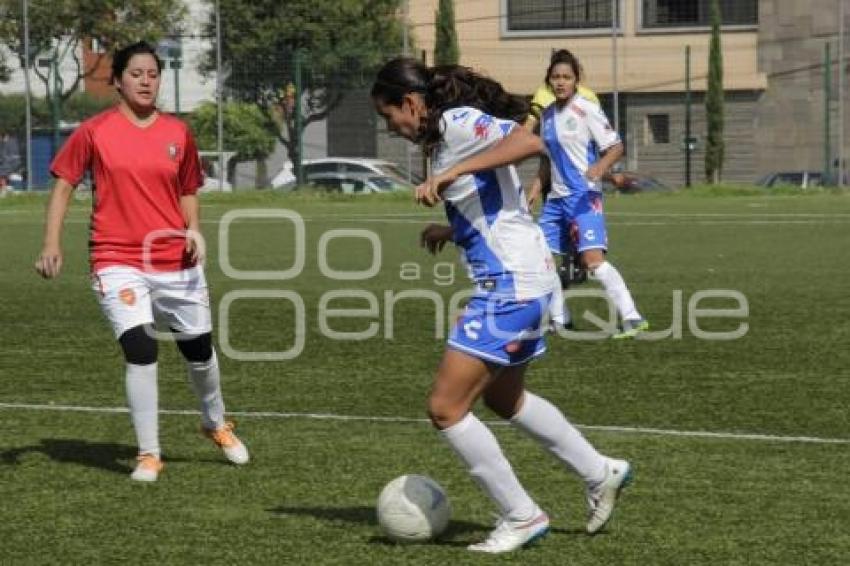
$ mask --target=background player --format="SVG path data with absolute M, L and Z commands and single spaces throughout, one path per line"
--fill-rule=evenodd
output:
M 184 122 L 158 111 L 156 105 L 162 64 L 151 45 L 140 41 L 114 53 L 111 77 L 120 97 L 118 105 L 83 122 L 67 141 L 52 164 L 51 172 L 57 179 L 47 205 L 44 244 L 34 268 L 45 278 L 58 277 L 62 267 L 61 232 L 70 196 L 86 171 L 91 170 L 95 188 L 91 225 L 90 255 L 93 289 L 124 353 L 126 393 L 139 448 L 138 462 L 131 479 L 154 482 L 163 468 L 158 433 L 157 344 L 154 328 L 155 318 L 167 325 L 178 338 L 177 344 L 186 361 L 189 377 L 201 404 L 203 433 L 214 441 L 232 463 L 243 464 L 250 460 L 246 448 L 232 432 L 233 424 L 225 421 L 218 363 L 211 339 L 212 327 L 207 286 L 202 266 L 205 250 L 199 227 L 199 204 L 196 192 L 203 182 L 196 145 Z
M 606 260 L 607 244 L 607 232 L 604 217 L 602 193 L 598 186 L 599 180 L 623 154 L 623 147 L 618 134 L 611 126 L 599 105 L 586 99 L 575 90 L 580 77 L 580 66 L 576 57 L 568 50 L 559 50 L 553 54 L 547 73 L 547 81 L 554 91 L 556 101 L 543 111 L 540 132 L 549 159 L 542 160 L 538 176 L 542 185 L 551 183 L 552 191 L 543 208 L 539 221 L 551 250 L 556 254 L 567 253 L 574 235 L 576 249 L 583 265 L 603 286 L 608 296 L 617 308 L 623 329 L 614 335 L 615 339 L 630 338 L 650 327 L 638 311 L 630 292 L 618 270 Z

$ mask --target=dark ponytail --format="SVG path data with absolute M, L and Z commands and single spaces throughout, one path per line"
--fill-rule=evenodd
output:
M 497 81 L 477 73 L 469 68 L 457 65 L 445 65 L 431 69 L 432 76 L 424 98 L 429 111 L 425 134 L 425 144 L 432 145 L 440 141 L 442 133 L 441 120 L 444 112 L 454 107 L 469 106 L 498 118 L 509 119 L 519 123 L 524 122 L 529 112 L 529 105 L 525 98 L 508 93 Z
M 400 106 L 405 95 L 411 92 L 416 92 L 425 95 L 431 75 L 429 69 L 421 62 L 415 59 L 402 57 L 394 59 L 386 63 L 380 70 L 377 75 L 370 94 L 371 98 L 396 106 Z
M 501 84 L 466 67 L 455 65 L 448 65 L 429 68 L 419 61 L 408 58 L 397 58 L 386 63 L 378 73 L 371 91 L 372 98 L 393 105 L 401 105 L 404 95 L 414 91 L 421 94 L 428 110 L 428 115 L 424 128 L 422 141 L 430 148 L 442 139 L 442 115 L 446 110 L 461 106 L 470 106 L 499 118 L 508 119 L 521 123 L 525 121 L 529 111 L 528 103 L 525 98 L 506 92 Z

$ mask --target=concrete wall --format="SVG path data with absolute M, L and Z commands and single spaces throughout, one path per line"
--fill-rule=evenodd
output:
M 626 100 L 626 156 L 622 162 L 627 168 L 650 174 L 669 185 L 680 186 L 685 184 L 685 154 L 683 142 L 686 128 L 685 94 L 681 93 L 628 94 Z M 724 101 L 724 126 L 725 158 L 722 176 L 723 181 L 747 183 L 755 181 L 758 173 L 755 161 L 756 142 L 755 111 L 760 93 L 756 91 L 727 92 Z M 697 148 L 691 153 L 691 179 L 694 184 L 705 181 L 704 163 L 706 135 L 706 117 L 703 93 L 695 93 L 692 97 L 691 135 L 698 138 Z M 647 125 L 648 114 L 668 114 L 670 119 L 669 143 L 653 144 Z
M 568 48 L 576 54 L 584 66 L 587 85 L 601 92 L 610 92 L 613 86 L 612 60 L 613 55 L 610 29 L 557 32 L 542 32 L 521 36 L 506 34 L 501 27 L 506 13 L 505 0 L 455 0 L 455 15 L 462 64 L 477 68 L 503 83 L 508 90 L 519 93 L 531 93 L 542 80 L 552 48 Z M 692 51 L 692 89 L 705 90 L 710 33 L 708 28 L 698 28 L 670 30 L 644 29 L 641 24 L 642 1 L 621 0 L 623 24 L 618 40 L 617 86 L 623 92 L 666 92 L 684 90 L 684 47 L 690 44 Z M 725 28 L 723 35 L 725 58 L 725 85 L 731 90 L 752 90 L 764 88 L 766 81 L 758 66 L 757 48 L 758 36 L 757 26 L 741 28 Z M 415 49 L 425 49 L 431 63 L 434 43 L 434 16 L 439 0 L 409 0 L 410 12 Z M 779 0 L 792 4 L 808 4 L 791 0 Z
M 759 70 L 767 75 L 768 85 L 757 104 L 755 128 L 759 131 L 755 157 L 759 173 L 784 170 L 823 170 L 825 154 L 825 122 L 824 53 L 826 44 L 831 43 L 832 67 L 832 99 L 829 104 L 831 128 L 831 163 L 842 153 L 839 147 L 839 129 L 843 126 L 845 134 L 844 160 L 850 157 L 847 146 L 850 141 L 850 107 L 845 99 L 844 125 L 839 123 L 838 76 L 838 1 L 845 1 L 845 97 L 850 97 L 850 67 L 846 66 L 850 52 L 850 6 L 848 0 L 818 0 L 810 2 L 791 2 L 780 0 L 762 0 L 759 6 L 761 23 L 759 31 Z

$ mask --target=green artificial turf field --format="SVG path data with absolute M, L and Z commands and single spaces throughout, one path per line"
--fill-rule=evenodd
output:
M 161 436 L 167 467 L 157 484 L 138 485 L 127 478 L 136 451 L 124 400 L 123 360 L 91 292 L 86 259 L 88 200 L 74 202 L 65 229 L 65 271 L 57 281 L 41 281 L 31 269 L 41 243 L 43 197 L 17 196 L 0 200 L 0 499 L 3 503 L 0 562 L 12 564 L 79 563 L 397 564 L 478 563 L 597 564 L 845 564 L 850 553 L 850 488 L 844 480 L 850 461 L 850 293 L 850 197 L 844 194 L 762 195 L 754 191 L 706 191 L 611 198 L 607 201 L 611 261 L 619 268 L 654 330 L 674 329 L 673 337 L 623 342 L 549 337 L 549 353 L 528 372 L 528 388 L 554 401 L 605 454 L 631 459 L 637 473 L 605 534 L 591 538 L 583 535 L 584 503 L 580 483 L 526 437 L 502 425 L 493 428 L 524 484 L 553 519 L 553 533 L 532 548 L 497 559 L 472 555 L 464 547 L 488 534 L 493 508 L 424 419 L 425 399 L 450 320 L 450 299 L 470 286 L 452 248 L 434 259 L 418 247 L 418 232 L 427 221 L 442 221 L 441 211 L 418 208 L 401 196 L 350 197 L 284 196 L 263 192 L 204 197 L 204 231 L 209 243 L 208 264 L 225 399 L 254 458 L 249 467 L 233 469 L 199 433 L 193 401 L 176 348 L 166 343 L 160 349 Z M 400 547 L 383 538 L 375 521 L 374 504 L 382 485 L 403 472 L 428 474 L 445 486 L 454 511 L 449 531 L 436 543 Z M 246 272 L 290 270 L 301 258 L 304 269 L 289 279 L 246 279 Z M 602 317 L 606 309 L 600 300 L 574 299 L 574 317 L 588 310 Z M 744 323 L 746 335 L 734 340 L 707 340 L 700 332 L 732 332 Z M 221 217 L 230 213 L 226 258 L 220 245 Z M 288 353 L 293 359 L 251 361 L 262 352 Z M 331 332 L 372 333 L 366 340 L 341 340 Z M 724 290 L 724 297 L 695 300 L 710 290 Z M 710 316 L 699 309 L 724 309 L 731 317 Z M 330 270 L 358 275 L 360 279 L 338 280 Z M 303 220 L 303 246 L 291 217 Z M 595 330 L 590 320 L 580 319 L 579 330 Z M 350 318 L 326 309 L 347 310 Z

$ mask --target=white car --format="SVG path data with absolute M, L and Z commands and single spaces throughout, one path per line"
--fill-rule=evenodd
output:
M 201 193 L 214 192 L 226 192 L 228 193 L 233 191 L 232 185 L 225 180 L 221 180 L 215 177 L 208 176 L 204 175 L 204 183 L 199 190 Z
M 408 182 L 408 172 L 397 164 L 386 160 L 367 158 L 329 157 L 304 160 L 302 166 L 305 179 L 308 183 L 318 175 L 342 175 L 362 177 L 367 176 L 376 176 L 393 178 L 406 184 L 411 183 L 415 185 L 422 182 L 422 177 L 412 171 Z M 291 162 L 287 163 L 281 171 L 272 181 L 273 188 L 285 188 L 293 186 L 296 179 Z
M 381 175 L 361 174 L 320 173 L 312 175 L 308 180 L 309 184 L 326 190 L 330 192 L 338 192 L 346 194 L 356 194 L 385 193 L 397 191 L 413 192 L 413 186 L 402 180 Z
M 293 166 L 291 162 L 286 162 L 280 172 L 276 174 L 274 178 L 271 181 L 272 188 L 279 189 L 289 189 L 294 187 L 297 180 L 293 170 Z

